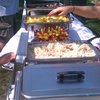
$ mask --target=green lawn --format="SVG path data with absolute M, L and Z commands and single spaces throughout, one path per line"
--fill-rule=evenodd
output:
M 87 25 L 88 26 L 96 32 L 95 34 L 100 34 L 100 20 L 95 20 L 97 19 L 94 20 L 90 19 L 92 20 L 88 20 L 86 21 Z
M 1 65 L 0 67 L 0 100 L 5 100 L 7 95 L 8 87 L 10 81 L 8 80 L 12 80 L 11 79 L 12 72 L 11 71 L 7 71 L 1 68 Z

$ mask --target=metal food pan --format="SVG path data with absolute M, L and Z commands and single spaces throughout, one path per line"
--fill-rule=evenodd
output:
M 35 8 L 40 7 L 51 8 L 55 8 L 61 5 L 59 1 L 46 1 L 48 2 L 44 1 L 39 1 L 41 0 L 37 1 L 37 0 L 34 2 L 26 2 L 26 8 Z
M 59 3 L 61 1 L 59 0 L 26 0 L 26 6 L 28 7 L 32 7 L 32 5 L 37 4 L 37 5 L 44 4 L 49 3 L 47 4 L 55 3 Z
M 36 47 L 40 47 L 46 45 L 44 46 L 48 45 L 48 42 L 38 42 L 30 43 L 28 46 L 27 60 L 30 61 L 38 63 L 56 63 L 61 62 L 59 63 L 64 62 L 72 62 L 70 63 L 75 62 L 84 62 L 90 60 L 98 60 L 100 57 L 100 53 L 96 48 L 91 45 L 93 44 L 88 43 L 84 41 L 85 42 L 81 41 L 74 41 L 72 42 L 68 40 L 69 41 L 59 41 L 59 43 L 64 43 L 68 44 L 71 43 L 75 43 L 80 45 L 84 44 L 88 45 L 91 50 L 93 50 L 93 51 L 95 55 L 91 56 L 88 56 L 84 57 L 86 56 L 82 57 L 50 57 L 48 58 L 47 56 L 47 58 L 43 56 L 43 59 L 42 57 L 40 58 L 36 58 L 35 55 L 34 51 Z M 52 42 L 55 43 L 57 42 Z M 47 52 L 42 52 L 45 53 Z M 70 56 L 70 53 L 69 54 Z
M 43 64 L 31 64 L 27 66 L 23 69 L 23 82 L 22 92 L 21 94 L 24 99 L 20 99 L 23 100 L 99 100 L 100 98 L 100 79 L 99 81 L 100 73 L 100 64 L 98 63 L 92 63 L 82 64 L 76 63 L 78 64 L 47 64 L 49 65 Z M 84 80 L 81 82 L 73 82 L 59 83 L 57 80 L 57 73 L 61 72 L 72 72 L 70 71 L 78 72 L 76 71 L 82 72 L 80 71 L 84 72 Z M 94 98 L 95 96 L 99 96 L 98 99 Z
M 46 15 L 52 10 L 62 5 L 58 2 L 54 2 L 52 3 L 32 3 L 27 6 L 29 7 L 26 7 L 26 14 L 29 15 Z
M 54 9 L 55 8 L 49 7 L 45 7 L 41 6 L 41 7 L 27 8 L 26 9 L 26 15 L 32 16 L 41 15 L 47 15 L 50 11 Z
M 52 24 L 54 23 L 50 24 L 33 24 L 35 25 L 31 24 L 33 25 L 28 25 L 27 27 L 27 31 L 31 31 L 34 35 L 34 37 L 33 41 L 48 41 L 61 40 L 65 40 L 70 38 L 69 35 L 69 24 L 65 23 L 61 23 L 55 24 L 56 23 Z M 62 36 L 63 34 L 63 38 Z
M 56 22 L 58 23 L 35 23 L 25 24 L 25 27 L 27 31 L 35 31 L 40 29 L 43 28 L 53 27 L 58 26 L 64 27 L 64 29 L 68 31 L 70 26 L 69 22 L 58 22 L 60 23 Z
M 26 8 L 29 9 L 35 9 L 33 10 L 40 8 L 47 8 L 47 9 L 51 8 L 55 8 L 59 6 L 60 6 L 62 5 L 58 2 L 55 2 L 51 3 L 34 3 L 33 5 L 33 3 L 26 5 Z
M 43 17 L 48 17 L 47 15 L 39 15 L 39 16 L 38 15 L 37 16 L 26 16 L 24 20 L 24 24 L 27 31 L 36 31 L 36 30 L 39 30 L 40 28 L 43 28 L 46 27 L 47 28 L 47 27 L 61 26 L 61 27 L 63 26 L 65 30 L 67 30 L 68 31 L 71 24 L 72 20 L 71 20 L 70 16 L 66 16 L 67 19 L 69 20 L 65 22 L 59 20 L 58 21 L 54 19 L 50 19 L 51 20 L 50 22 L 47 22 L 45 21 L 45 22 L 42 21 L 42 22 L 27 22 L 27 18 L 29 20 L 28 18 L 32 17 L 31 18 L 43 18 Z M 50 18 L 54 17 L 52 16 L 51 17 L 49 16 L 48 20 Z M 53 20 L 53 21 L 52 21 Z
M 33 3 L 49 3 L 56 2 L 60 2 L 60 0 L 26 0 L 26 3 L 30 4 Z

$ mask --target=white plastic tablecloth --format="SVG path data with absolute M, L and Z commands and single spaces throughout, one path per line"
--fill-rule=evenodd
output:
M 96 36 L 92 33 L 92 31 L 86 27 L 76 18 L 71 14 L 71 17 L 75 18 L 74 19 L 71 24 L 69 31 L 69 35 L 72 39 L 77 40 L 87 40 L 92 38 Z M 10 52 L 14 52 L 16 54 L 20 38 L 20 36 L 22 32 L 27 32 L 25 29 L 23 21 L 23 17 L 24 18 L 26 14 L 26 10 L 24 8 L 22 16 L 22 22 L 21 27 L 15 35 L 10 39 L 1 52 L 0 56 L 4 55 L 5 54 Z M 98 46 L 99 43 L 100 45 L 100 39 L 98 38 L 94 40 L 93 39 L 92 43 L 94 46 Z M 34 37 L 34 33 L 33 32 L 29 32 L 29 43 Z

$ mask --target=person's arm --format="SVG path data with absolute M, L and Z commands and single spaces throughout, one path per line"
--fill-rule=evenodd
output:
M 100 6 L 74 6 L 74 10 L 73 13 L 74 13 L 81 16 L 89 18 L 100 18 Z
M 15 54 L 11 52 L 12 53 L 8 53 L 0 57 L 0 65 L 5 64 L 11 61 L 11 60 L 15 60 L 16 56 Z
M 89 18 L 100 18 L 100 6 L 61 6 L 63 7 L 59 7 L 51 11 L 48 15 L 52 15 L 56 14 L 60 15 L 64 15 L 69 13 L 72 12 L 78 15 Z
M 100 6 L 100 2 L 96 2 L 95 6 L 96 4 L 96 6 Z

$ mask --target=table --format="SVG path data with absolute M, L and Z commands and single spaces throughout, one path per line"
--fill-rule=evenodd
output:
M 74 40 L 87 40 L 92 38 L 95 37 L 95 36 L 92 31 L 88 28 L 83 25 L 85 24 L 83 24 L 76 18 L 71 14 L 71 17 L 75 19 L 73 20 L 69 30 L 69 36 Z M 23 32 L 27 32 L 25 29 L 25 27 L 23 21 L 24 18 L 26 14 L 26 10 L 24 9 L 23 8 L 22 19 L 22 23 L 20 28 L 16 34 L 10 39 L 1 52 L 0 55 L 1 56 L 5 54 L 10 52 L 14 52 L 16 54 L 20 38 L 21 33 Z M 100 39 L 98 38 L 97 38 L 91 42 L 93 45 L 98 47 L 98 44 L 100 44 Z M 29 32 L 29 43 L 34 37 L 34 33 L 33 32 Z
M 74 19 L 72 22 L 72 23 L 69 30 L 69 35 L 72 39 L 77 40 L 88 40 L 94 37 L 95 37 L 95 36 L 91 30 L 84 26 L 84 24 L 83 24 L 76 18 L 71 14 L 71 17 L 75 18 Z M 26 14 L 26 10 L 24 9 L 23 8 L 22 19 L 22 23 L 20 28 L 16 34 L 10 39 L 1 52 L 0 56 L 4 55 L 5 54 L 10 52 L 14 52 L 16 55 L 17 51 L 17 50 L 20 38 L 22 32 L 27 32 L 25 29 L 25 27 L 23 21 L 24 18 Z M 93 45 L 98 47 L 99 45 L 97 44 L 100 44 L 100 39 L 98 38 L 95 39 L 91 42 Z M 29 43 L 34 37 L 34 33 L 30 31 L 29 34 L 29 41 L 28 39 Z M 12 90 L 9 96 L 11 99 L 9 100 L 12 100 L 13 96 L 14 95 L 12 95 L 14 91 L 14 87 L 16 86 L 13 85 L 11 86 Z

